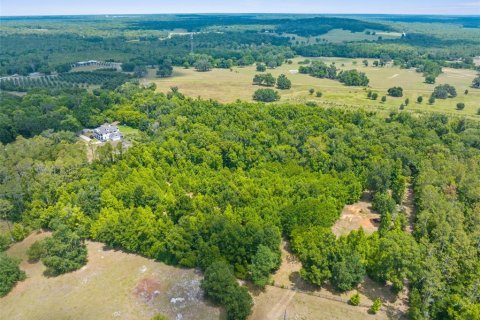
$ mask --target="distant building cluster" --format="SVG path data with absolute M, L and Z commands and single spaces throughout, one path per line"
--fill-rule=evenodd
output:
M 121 67 L 121 63 L 113 62 L 108 62 L 93 60 L 89 60 L 87 61 L 81 61 L 71 64 L 72 68 L 84 67 L 89 66 L 94 66 L 106 68 L 111 68 L 120 69 Z
M 117 126 L 110 124 L 105 124 L 93 130 L 95 138 L 100 141 L 104 142 L 109 141 L 119 141 L 123 139 L 123 136 L 119 130 Z

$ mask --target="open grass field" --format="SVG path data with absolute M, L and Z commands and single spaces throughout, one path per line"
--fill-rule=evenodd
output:
M 291 44 L 297 44 L 297 42 L 301 44 L 316 44 L 325 41 L 332 43 L 337 43 L 368 40 L 371 41 L 376 41 L 380 36 L 384 39 L 396 39 L 400 38 L 402 34 L 397 32 L 375 31 L 377 34 L 367 34 L 364 32 L 352 32 L 348 30 L 338 29 L 333 29 L 320 36 L 312 37 L 305 37 L 299 36 L 295 34 L 284 34 L 281 36 L 286 36 L 291 38 Z M 373 32 L 375 30 L 370 30 Z
M 88 264 L 78 271 L 53 278 L 43 276 L 44 266 L 40 263 L 31 264 L 26 261 L 26 249 L 35 241 L 47 236 L 47 232 L 31 235 L 23 241 L 14 245 L 8 250 L 8 254 L 22 259 L 21 268 L 27 272 L 27 279 L 19 284 L 6 296 L 0 299 L 0 319 L 19 320 L 59 320 L 112 319 L 147 320 L 159 312 L 171 319 L 224 319 L 220 309 L 207 304 L 203 299 L 199 286 L 201 277 L 195 270 L 175 268 L 135 255 L 107 249 L 100 243 L 88 242 Z
M 362 66 L 362 59 L 334 58 L 317 58 L 327 63 L 335 62 L 339 69 L 356 69 L 366 73 L 370 80 L 370 90 L 379 94 L 378 100 L 374 101 L 367 98 L 367 89 L 360 87 L 349 87 L 333 80 L 315 78 L 308 75 L 295 73 L 299 66 L 298 62 L 304 58 L 295 58 L 292 65 L 285 64 L 276 69 L 271 69 L 267 71 L 277 76 L 283 73 L 292 81 L 292 88 L 288 90 L 279 90 L 281 97 L 281 102 L 302 103 L 309 101 L 313 101 L 320 105 L 342 107 L 351 109 L 358 108 L 374 111 L 379 111 L 385 114 L 398 109 L 407 97 L 411 102 L 404 110 L 420 113 L 433 112 L 461 115 L 480 120 L 480 116 L 476 114 L 480 106 L 480 90 L 470 88 L 471 83 L 477 73 L 472 70 L 454 69 L 444 68 L 444 73 L 440 75 L 434 85 L 424 83 L 424 78 L 414 70 L 402 69 L 392 66 L 380 68 Z M 144 81 L 153 82 L 157 85 L 157 91 L 167 92 L 172 86 L 178 86 L 181 92 L 192 97 L 210 98 L 225 102 L 232 102 L 238 100 L 251 101 L 253 92 L 260 87 L 252 85 L 253 76 L 257 73 L 254 66 L 244 67 L 234 67 L 231 71 L 227 69 L 214 69 L 209 72 L 198 72 L 192 69 L 175 68 L 173 77 L 161 79 L 155 77 L 155 70 L 150 70 L 149 75 Z M 446 83 L 450 84 L 456 87 L 458 95 L 455 99 L 437 100 L 434 105 L 429 105 L 427 101 L 436 85 Z M 383 104 L 379 99 L 387 93 L 388 87 L 399 86 L 404 87 L 404 97 L 400 98 L 387 97 L 387 101 Z M 321 91 L 324 95 L 319 99 L 307 91 L 311 88 Z M 457 102 L 463 102 L 467 105 L 463 111 L 456 110 Z M 418 96 L 423 96 L 424 100 L 421 105 L 416 102 Z M 469 89 L 469 95 L 464 94 L 465 89 Z

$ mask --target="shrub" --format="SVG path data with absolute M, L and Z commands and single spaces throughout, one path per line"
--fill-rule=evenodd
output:
M 253 100 L 257 101 L 266 102 L 271 102 L 280 100 L 280 96 L 277 91 L 275 91 L 271 89 L 259 89 L 255 91 L 253 96 Z
M 456 97 L 457 93 L 455 87 L 452 86 L 448 84 L 444 84 L 442 85 L 436 86 L 432 94 L 432 97 L 440 99 L 444 99 Z
M 371 99 L 373 100 L 377 100 L 378 96 L 378 93 L 372 93 Z
M 386 96 L 382 96 L 381 101 L 382 103 L 383 101 L 383 103 L 387 101 L 387 97 Z
M 436 77 L 433 75 L 427 75 L 425 78 L 425 83 L 430 84 L 434 84 L 436 80 Z
M 52 276 L 56 276 L 65 273 L 73 271 L 78 269 L 87 263 L 87 250 L 83 239 L 77 234 L 63 225 L 58 227 L 57 231 L 54 232 L 52 237 L 47 238 L 43 240 L 45 251 L 41 258 L 42 262 L 47 267 L 45 274 Z
M 315 91 L 315 89 L 311 88 L 309 90 L 309 94 L 312 95 L 313 95 L 313 94 Z
M 270 73 L 266 73 L 268 74 L 256 74 L 253 79 L 253 84 L 256 85 L 262 85 L 271 87 L 275 85 L 276 81 L 272 74 Z
M 459 102 L 458 104 L 457 102 L 456 109 L 459 110 L 463 110 L 465 108 L 465 104 L 461 102 Z
M 351 296 L 349 300 L 349 304 L 350 304 L 354 306 L 358 306 L 360 303 L 360 296 L 358 292 L 357 292 Z
M 375 299 L 373 304 L 372 305 L 369 310 L 370 313 L 375 314 L 380 310 L 382 303 L 380 298 L 376 298 L 378 299 Z
M 252 299 L 247 289 L 239 285 L 230 267 L 226 262 L 220 261 L 211 264 L 206 270 L 200 287 L 204 290 L 206 296 L 215 303 L 220 304 L 224 306 L 227 314 L 227 319 L 232 320 L 245 320 L 250 315 L 253 304 Z
M 20 260 L 10 257 L 4 253 L 0 253 L 0 297 L 5 296 L 12 288 L 16 282 L 24 280 L 26 277 L 25 272 L 19 269 Z
M 391 87 L 393 88 L 389 88 L 387 92 L 389 93 L 387 94 L 393 97 L 402 97 L 403 95 L 403 88 L 401 87 Z
M 27 237 L 29 233 L 28 229 L 23 226 L 23 225 L 18 223 L 14 223 L 12 230 L 12 236 L 15 241 L 21 241 Z
M 423 101 L 423 97 L 422 96 L 418 96 L 417 101 L 417 103 L 421 104 Z
M 28 248 L 26 254 L 27 252 L 28 261 L 32 263 L 37 262 L 45 255 L 46 250 L 43 242 L 41 241 L 36 241 Z
M 318 98 L 322 97 L 322 92 L 318 91 L 316 93 L 316 97 L 318 97 Z
M 432 105 L 434 104 L 436 99 L 434 98 L 436 97 L 431 96 L 429 99 L 429 104 Z
M 281 74 L 277 79 L 277 88 L 283 90 L 292 88 L 291 87 L 291 81 L 283 74 Z
M 338 76 L 338 80 L 348 86 L 368 86 L 369 82 L 369 80 L 365 73 L 361 72 L 357 72 L 359 71 L 355 70 L 341 71 Z
M 257 63 L 256 67 L 256 71 L 261 72 L 265 72 L 266 70 L 266 65 L 263 63 Z
M 0 252 L 7 250 L 11 243 L 11 241 L 10 237 L 5 234 L 0 234 Z

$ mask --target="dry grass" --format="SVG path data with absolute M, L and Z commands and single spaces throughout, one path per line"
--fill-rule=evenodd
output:
M 392 66 L 381 68 L 372 67 L 372 59 L 369 67 L 364 67 L 360 58 L 355 60 L 344 58 L 317 58 L 327 63 L 335 62 L 338 68 L 345 69 L 351 69 L 355 68 L 366 73 L 370 79 L 370 89 L 380 95 L 377 101 L 367 99 L 367 90 L 360 87 L 347 87 L 336 81 L 316 78 L 302 74 L 292 74 L 290 70 L 297 70 L 299 66 L 298 62 L 304 58 L 295 58 L 292 65 L 285 64 L 278 68 L 266 71 L 274 75 L 285 74 L 292 80 L 292 88 L 288 90 L 279 90 L 283 101 L 304 103 L 306 101 L 313 101 L 326 106 L 334 106 L 350 108 L 360 107 L 386 113 L 398 109 L 407 97 L 411 102 L 405 109 L 416 112 L 427 112 L 438 111 L 449 114 L 461 114 L 480 120 L 476 113 L 480 105 L 480 91 L 470 88 L 471 83 L 476 75 L 476 71 L 444 68 L 444 72 L 437 80 L 437 84 L 448 83 L 456 87 L 458 92 L 458 98 L 443 100 L 438 99 L 434 105 L 429 105 L 427 101 L 435 85 L 426 84 L 421 74 L 412 70 L 402 69 Z M 174 68 L 174 77 L 162 79 L 155 78 L 155 71 L 151 70 L 146 80 L 156 83 L 158 91 L 166 92 L 173 86 L 178 86 L 181 92 L 192 97 L 210 98 L 224 102 L 232 102 L 238 99 L 250 101 L 254 91 L 260 87 L 252 85 L 252 79 L 256 72 L 254 65 L 243 68 L 236 67 L 231 70 L 225 69 L 214 69 L 209 72 L 197 72 L 192 69 Z M 380 103 L 381 96 L 386 95 L 387 89 L 394 86 L 400 86 L 404 88 L 405 96 L 401 98 L 388 97 L 386 103 Z M 309 88 L 321 91 L 323 95 L 320 99 L 309 94 Z M 463 102 L 467 105 L 463 111 L 456 111 L 456 102 Z M 415 103 L 419 95 L 424 96 L 424 102 L 420 104 Z M 466 88 L 471 92 L 467 95 L 463 95 Z
M 191 269 L 187 270 L 168 266 L 136 255 L 105 249 L 101 243 L 88 242 L 89 261 L 86 266 L 75 272 L 53 278 L 43 276 L 44 267 L 41 263 L 31 264 L 26 261 L 25 251 L 35 241 L 48 235 L 44 233 L 31 235 L 21 243 L 17 243 L 8 250 L 8 254 L 22 258 L 21 268 L 26 271 L 28 278 L 19 284 L 5 297 L 0 299 L 1 319 L 37 320 L 68 319 L 150 319 L 155 313 L 161 313 L 172 319 L 203 319 L 222 319 L 219 309 L 206 304 L 203 300 L 199 285 L 201 276 Z
M 285 311 L 288 319 L 316 320 L 327 319 L 349 319 L 353 320 L 370 319 L 404 319 L 408 304 L 403 293 L 398 299 L 387 287 L 379 284 L 366 277 L 357 289 L 361 297 L 362 306 L 358 307 L 350 306 L 347 302 L 355 290 L 343 293 L 336 292 L 330 286 L 318 287 L 310 285 L 302 280 L 299 275 L 301 263 L 289 250 L 289 243 L 284 241 L 281 248 L 282 256 L 282 263 L 279 269 L 273 276 L 274 286 L 269 286 L 262 292 L 254 292 L 255 307 L 250 320 L 277 320 L 284 319 Z M 378 296 L 382 299 L 384 306 L 377 315 L 368 315 L 368 308 Z

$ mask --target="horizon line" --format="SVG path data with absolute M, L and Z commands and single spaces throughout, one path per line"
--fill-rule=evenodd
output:
M 360 13 L 347 13 L 343 12 L 331 13 L 323 13 L 319 12 L 317 13 L 295 12 L 188 12 L 178 13 L 173 12 L 169 13 L 93 13 L 71 14 L 40 14 L 18 15 L 0 15 L 0 19 L 6 17 L 15 17 L 19 18 L 26 17 L 58 17 L 65 16 L 69 17 L 90 16 L 115 16 L 119 15 L 126 16 L 134 16 L 171 15 L 273 15 L 277 14 L 282 15 L 373 15 L 409 16 L 433 16 L 456 17 L 480 17 L 479 13 L 471 14 L 455 14 L 433 13 Z

